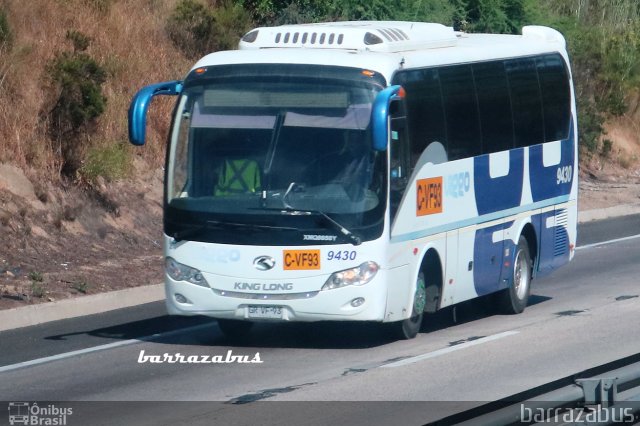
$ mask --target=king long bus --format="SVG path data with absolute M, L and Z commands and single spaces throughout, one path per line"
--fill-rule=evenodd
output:
M 383 323 L 404 339 L 417 335 L 424 315 L 486 294 L 504 313 L 521 313 L 527 304 L 532 280 L 568 262 L 574 255 L 577 215 L 577 132 L 575 102 L 564 36 L 549 27 L 525 26 L 521 35 L 465 34 L 439 24 L 400 22 L 344 22 L 258 28 L 244 35 L 237 50 L 212 53 L 199 60 L 183 80 L 154 84 L 140 89 L 129 109 L 129 140 L 139 146 L 145 142 L 146 112 L 155 95 L 177 95 L 167 150 L 164 203 L 164 243 L 166 303 L 170 314 L 214 316 L 225 334 L 244 333 L 256 321 L 367 321 Z

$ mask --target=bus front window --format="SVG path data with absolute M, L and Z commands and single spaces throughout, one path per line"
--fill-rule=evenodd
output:
M 371 106 L 377 92 L 374 86 L 312 80 L 294 81 L 258 81 L 256 77 L 250 81 L 206 81 L 186 87 L 178 104 L 171 141 L 167 182 L 168 226 L 174 228 L 208 222 L 270 226 L 273 230 L 295 228 L 304 233 L 326 228 L 317 218 L 289 220 L 283 210 L 322 212 L 347 227 L 362 229 L 365 234 L 380 226 L 386 204 L 385 153 L 373 151 L 370 132 Z M 207 240 L 226 241 L 224 228 L 209 231 Z

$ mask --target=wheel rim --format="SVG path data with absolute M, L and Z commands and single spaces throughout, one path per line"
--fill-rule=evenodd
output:
M 515 261 L 514 270 L 514 287 L 516 295 L 518 299 L 523 300 L 526 295 L 529 279 L 529 270 L 524 252 L 523 250 L 518 250 Z

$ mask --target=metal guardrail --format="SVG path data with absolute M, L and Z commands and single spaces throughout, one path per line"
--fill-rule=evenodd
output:
M 508 425 L 552 424 L 557 425 L 596 425 L 635 424 L 640 423 L 640 363 L 638 355 L 595 368 L 514 396 L 463 412 L 432 423 L 434 425 L 489 425 L 493 426 Z M 622 367 L 616 367 L 621 364 L 627 364 Z

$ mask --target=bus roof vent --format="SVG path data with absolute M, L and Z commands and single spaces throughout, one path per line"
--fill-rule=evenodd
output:
M 422 49 L 448 47 L 454 46 L 458 41 L 452 28 L 440 24 L 403 22 L 397 21 L 355 21 L 348 22 L 290 25 L 275 27 L 263 27 L 251 31 L 244 36 L 240 43 L 240 49 L 291 48 L 336 49 L 377 51 L 386 52 L 398 52 Z

